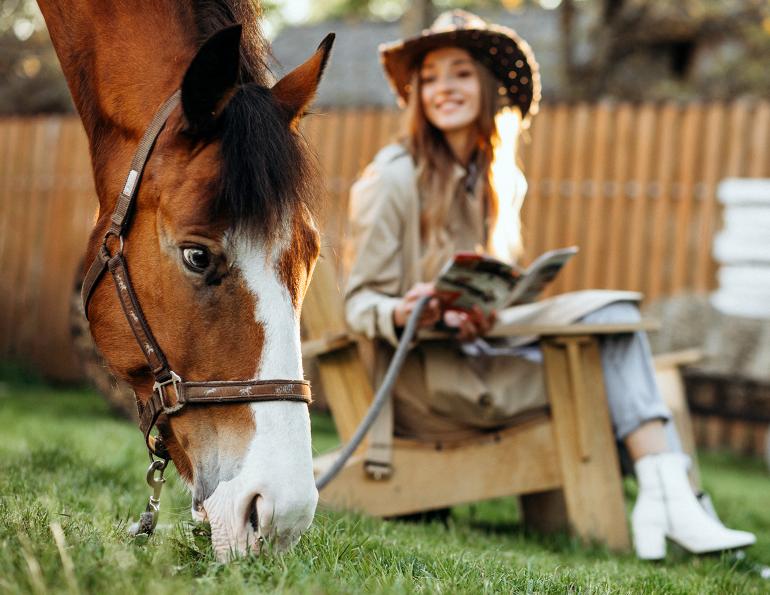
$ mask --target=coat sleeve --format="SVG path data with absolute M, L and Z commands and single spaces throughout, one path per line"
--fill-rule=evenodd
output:
M 403 270 L 403 239 L 405 210 L 403 204 L 403 192 L 386 166 L 373 162 L 364 172 L 362 176 L 351 189 L 350 203 L 351 247 L 351 266 L 345 291 L 345 312 L 347 323 L 353 331 L 364 335 L 371 339 L 378 338 L 385 339 L 396 347 L 398 340 L 393 321 L 393 312 L 400 299 Z

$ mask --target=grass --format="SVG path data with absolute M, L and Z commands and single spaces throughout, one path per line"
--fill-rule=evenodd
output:
M 240 593 L 245 592 L 386 593 L 752 593 L 769 592 L 770 583 L 759 576 L 762 566 L 770 564 L 770 512 L 767 508 L 770 480 L 761 462 L 721 454 L 702 457 L 704 481 L 726 523 L 755 530 L 759 542 L 742 558 L 736 554 L 697 558 L 676 551 L 662 564 L 641 563 L 629 555 L 614 555 L 599 547 L 585 547 L 565 535 L 548 538 L 523 534 L 513 498 L 455 508 L 446 524 L 389 522 L 320 510 L 314 524 L 295 550 L 282 556 L 246 557 L 224 566 L 215 561 L 205 528 L 189 521 L 189 497 L 172 472 L 162 498 L 161 530 L 147 542 L 136 542 L 127 536 L 126 528 L 144 507 L 149 493 L 143 482 L 146 460 L 139 431 L 130 423 L 113 418 L 99 396 L 87 390 L 58 390 L 6 373 L 0 388 L 0 593 L 34 592 L 153 593 Z M 336 442 L 329 418 L 314 417 L 314 446 L 322 451 Z M 633 497 L 633 482 L 628 482 L 629 499 Z

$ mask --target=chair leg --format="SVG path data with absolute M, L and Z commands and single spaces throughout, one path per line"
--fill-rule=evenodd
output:
M 666 404 L 672 413 L 674 423 L 680 438 L 684 452 L 690 456 L 692 464 L 689 471 L 690 480 L 694 489 L 698 492 L 702 489 L 692 421 L 686 399 L 685 390 L 679 367 L 675 366 L 670 366 L 663 368 L 656 367 L 656 381 Z
M 565 502 L 570 525 L 573 531 L 585 541 L 599 541 L 614 550 L 628 550 L 630 543 L 622 490 L 619 462 L 606 399 L 598 344 L 598 340 L 591 336 L 562 336 L 543 340 L 546 382 L 552 412 L 555 438 L 561 466 Z
M 525 528 L 538 533 L 549 534 L 567 531 L 569 527 L 565 498 L 562 489 L 521 495 L 519 499 L 521 512 Z

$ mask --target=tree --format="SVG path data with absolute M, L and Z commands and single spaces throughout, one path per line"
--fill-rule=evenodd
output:
M 328 0 L 330 1 L 315 3 L 312 17 L 319 20 L 328 19 L 379 19 L 394 20 L 403 16 L 420 25 L 419 29 L 429 26 L 436 14 L 445 10 L 456 8 L 471 10 L 498 10 L 502 9 L 511 10 L 527 5 L 540 5 L 539 0 L 480 0 Z
M 35 3 L 30 0 L 8 0 L 0 5 L 0 80 L 4 81 L 0 89 L 0 114 L 73 111 L 73 107 L 67 86 L 62 74 L 42 18 Z
M 766 66 L 770 60 L 770 4 L 763 0 L 601 0 L 592 9 L 598 12 L 592 34 L 594 50 L 591 61 L 573 70 L 573 93 L 578 97 L 592 97 L 611 94 L 633 99 L 694 95 L 724 98 L 751 92 L 765 94 L 770 90 L 770 73 Z M 719 47 L 724 47 L 727 42 L 733 42 L 739 49 L 725 57 L 720 55 Z M 701 72 L 695 72 L 699 62 Z
M 68 88 L 41 14 L 34 0 L 1 0 L 0 5 L 0 97 L 0 114 L 28 114 L 75 111 Z M 261 5 L 265 14 L 269 16 L 277 12 L 276 0 L 262 0 Z

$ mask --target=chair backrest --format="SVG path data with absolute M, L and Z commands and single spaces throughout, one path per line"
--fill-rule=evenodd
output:
M 316 266 L 310 288 L 306 296 L 302 311 L 303 343 L 303 355 L 317 357 L 320 380 L 340 438 L 344 442 L 349 440 L 371 404 L 373 397 L 371 382 L 365 365 L 359 355 L 357 343 L 348 331 L 345 323 L 343 298 L 334 264 L 335 260 L 331 254 L 323 254 Z

